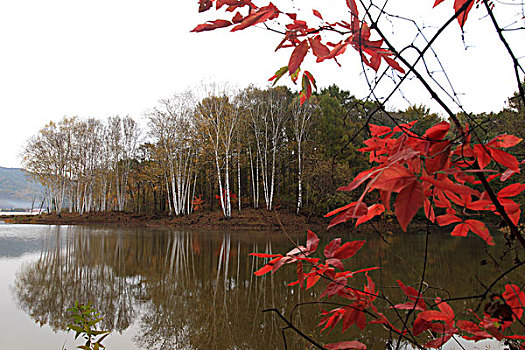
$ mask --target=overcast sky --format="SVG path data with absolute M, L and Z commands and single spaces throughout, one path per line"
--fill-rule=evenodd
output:
M 228 29 L 197 34 L 189 32 L 194 26 L 212 17 L 222 17 L 216 13 L 198 15 L 196 0 L 89 0 L 0 0 L 0 166 L 19 167 L 21 150 L 26 140 L 50 120 L 57 121 L 64 116 L 97 117 L 102 119 L 115 114 L 130 115 L 138 120 L 162 98 L 197 85 L 203 80 L 228 81 L 242 88 L 251 83 L 262 87 L 278 68 L 287 64 L 290 51 L 273 52 L 281 37 L 258 27 L 230 34 Z M 458 25 L 454 24 L 436 44 L 436 49 L 466 110 L 471 112 L 498 111 L 504 107 L 506 99 L 517 89 L 509 59 L 490 26 L 483 9 L 471 11 L 463 42 Z M 340 61 L 344 67 L 340 68 L 332 61 L 318 64 L 306 59 L 304 67 L 315 74 L 320 87 L 335 83 L 361 97 L 366 96 L 367 88 L 356 52 L 350 48 Z M 391 4 L 411 4 L 410 8 L 390 8 L 430 26 L 436 26 L 453 13 L 452 0 L 448 0 L 433 10 L 434 0 L 402 1 L 391 0 Z M 346 15 L 343 0 L 322 0 L 323 7 L 317 7 L 329 21 L 342 18 Z M 424 103 L 439 111 L 415 82 L 410 82 L 402 91 L 411 103 Z M 501 6 L 496 3 L 496 13 L 506 25 L 513 17 L 523 21 L 518 14 L 520 6 Z M 414 35 L 406 25 L 407 35 L 400 26 L 393 31 L 387 24 L 388 33 L 399 43 L 412 40 Z M 507 33 L 513 43 L 521 43 L 519 55 L 525 55 L 525 35 L 520 31 Z M 389 101 L 390 108 L 406 108 L 406 102 L 400 95 Z M 301 6 L 313 1 L 302 0 Z

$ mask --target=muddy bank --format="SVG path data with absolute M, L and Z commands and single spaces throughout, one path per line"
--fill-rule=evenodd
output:
M 303 232 L 310 230 L 320 234 L 328 232 L 334 234 L 349 233 L 358 231 L 373 234 L 379 234 L 383 237 L 403 233 L 395 219 L 375 218 L 372 224 L 364 224 L 356 228 L 354 220 L 336 226 L 329 229 L 327 228 L 330 218 L 314 216 L 299 215 L 282 210 L 269 212 L 265 210 L 244 209 L 240 214 L 236 211 L 232 213 L 232 217 L 228 219 L 224 218 L 221 211 L 209 212 L 197 212 L 190 215 L 179 217 L 172 217 L 165 215 L 126 213 L 121 212 L 89 213 L 82 215 L 74 213 L 62 213 L 59 217 L 55 214 L 44 214 L 31 216 L 25 215 L 0 215 L 0 220 L 7 223 L 20 224 L 76 225 L 105 225 L 126 226 L 173 227 L 191 229 L 218 230 L 271 231 Z M 414 221 L 409 225 L 409 234 L 425 233 L 426 229 L 426 223 Z
M 284 211 L 276 211 L 270 212 L 263 210 L 245 209 L 240 214 L 235 211 L 230 219 L 225 219 L 220 211 L 212 212 L 197 212 L 187 216 L 179 217 L 174 217 L 159 215 L 115 212 L 101 213 L 89 213 L 82 215 L 74 213 L 63 213 L 59 216 L 55 214 L 44 214 L 31 216 L 25 215 L 8 215 L 0 216 L 1 220 L 7 223 L 28 224 L 73 225 L 105 224 L 127 226 L 151 226 L 182 227 L 202 229 L 219 229 L 268 231 L 279 230 L 283 227 L 287 230 L 304 230 L 309 229 L 326 230 L 329 219 L 292 214 Z

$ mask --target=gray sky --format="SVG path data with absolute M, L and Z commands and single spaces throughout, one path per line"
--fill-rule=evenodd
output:
M 66 116 L 105 118 L 114 114 L 130 115 L 138 119 L 160 99 L 207 80 L 228 81 L 240 87 L 253 83 L 263 87 L 277 69 L 287 64 L 290 50 L 273 53 L 280 37 L 258 27 L 230 34 L 228 29 L 196 34 L 189 30 L 207 19 L 225 17 L 222 13 L 197 14 L 197 0 L 86 0 L 0 0 L 0 116 L 2 123 L 0 130 L 0 166 L 20 167 L 19 153 L 25 141 L 50 120 L 57 121 Z M 516 87 L 509 59 L 495 35 L 482 9 L 473 9 L 467 22 L 464 43 L 458 26 L 455 22 L 436 44 L 436 49 L 465 109 L 474 112 L 501 110 Z M 316 65 L 312 59 L 306 59 L 303 67 L 313 72 L 321 87 L 335 83 L 362 98 L 368 91 L 356 52 L 349 48 L 340 61 L 344 67 L 340 68 L 332 61 Z M 451 0 L 446 1 L 433 11 L 434 0 L 411 1 L 411 8 L 397 8 L 394 4 L 407 4 L 407 1 L 393 0 L 389 3 L 390 10 L 416 19 L 428 26 L 437 25 L 453 13 Z M 343 0 L 322 0 L 328 10 L 317 7 L 328 21 L 342 18 L 347 12 Z M 410 103 L 424 103 L 439 112 L 415 81 L 403 86 L 403 94 L 410 97 Z M 387 34 L 393 34 L 393 40 L 399 43 L 410 42 L 414 36 L 413 26 L 401 24 L 394 29 L 386 22 Z M 501 6 L 496 3 L 496 13 L 506 25 L 514 18 L 520 19 L 521 6 Z M 512 42 L 522 44 L 518 56 L 525 56 L 525 35 L 520 31 L 507 34 Z M 407 103 L 400 94 L 389 102 L 391 108 L 405 108 Z M 301 0 L 309 17 L 311 0 Z M 443 81 L 443 75 L 439 72 L 434 75 Z

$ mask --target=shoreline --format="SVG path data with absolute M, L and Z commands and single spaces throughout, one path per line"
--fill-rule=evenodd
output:
M 208 230 L 257 231 L 294 233 L 312 231 L 318 234 L 346 234 L 356 232 L 364 232 L 372 234 L 380 234 L 384 238 L 396 234 L 414 234 L 426 228 L 426 224 L 422 222 L 415 222 L 411 223 L 409 232 L 403 232 L 396 220 L 390 220 L 375 218 L 372 225 L 361 225 L 356 228 L 353 220 L 328 229 L 328 225 L 331 219 L 320 216 L 310 216 L 292 213 L 285 210 L 273 211 L 268 211 L 264 209 L 245 208 L 241 213 L 237 211 L 232 212 L 232 217 L 226 220 L 221 211 L 203 211 L 195 212 L 189 215 L 175 217 L 159 214 L 143 214 L 124 212 L 92 212 L 81 215 L 77 213 L 63 213 L 59 216 L 54 213 L 49 214 L 25 215 L 0 215 L 0 220 L 8 224 L 78 225 L 104 225 L 126 227 L 178 228 Z
M 304 215 L 291 213 L 284 211 L 274 211 L 270 212 L 263 209 L 244 209 L 240 214 L 236 211 L 232 213 L 232 217 L 228 219 L 224 218 L 221 211 L 209 212 L 196 212 L 186 216 L 172 217 L 167 215 L 153 214 L 143 214 L 120 212 L 92 212 L 81 215 L 77 213 L 61 213 L 60 217 L 56 213 L 31 215 L 10 215 L 6 213 L 0 216 L 0 221 L 10 224 L 37 224 L 60 225 L 107 225 L 130 226 L 165 227 L 179 227 L 203 229 L 218 229 L 264 231 L 294 230 L 309 230 L 327 231 L 329 219 L 321 217 L 308 217 Z

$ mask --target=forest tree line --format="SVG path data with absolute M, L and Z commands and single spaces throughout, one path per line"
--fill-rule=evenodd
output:
M 367 123 L 391 126 L 418 120 L 412 131 L 425 130 L 442 119 L 424 106 L 411 106 L 407 110 L 375 113 L 370 121 L 368 115 L 379 107 L 373 103 L 362 101 L 335 86 L 323 89 L 304 104 L 300 104 L 297 94 L 284 87 L 261 89 L 251 87 L 237 91 L 210 85 L 198 92 L 187 91 L 162 100 L 146 114 L 147 128 L 143 131 L 137 122 L 129 116 L 112 116 L 103 121 L 92 118 L 65 117 L 58 122 L 50 122 L 26 142 L 23 152 L 23 167 L 45 187 L 45 209 L 60 212 L 125 211 L 139 213 L 166 213 L 172 215 L 187 215 L 196 210 L 221 210 L 226 218 L 245 208 L 283 209 L 317 215 L 348 203 L 349 193 L 335 191 L 367 166 L 367 160 L 359 150 L 368 136 Z M 495 135 L 507 132 L 518 135 L 525 134 L 524 108 L 512 96 L 501 112 L 459 116 L 487 140 Z M 522 143 L 512 150 L 514 154 L 525 155 Z

